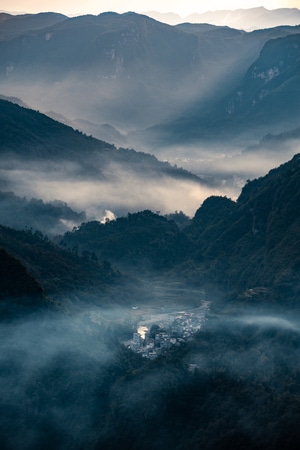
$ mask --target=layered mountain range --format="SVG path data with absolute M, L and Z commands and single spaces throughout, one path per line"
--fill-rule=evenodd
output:
M 59 22 L 67 19 L 67 17 L 61 14 L 57 13 L 43 13 L 33 14 L 13 15 L 8 13 L 4 13 L 0 12 L 0 41 L 10 39 L 23 33 L 29 32 L 33 30 L 39 30 L 55 24 Z
M 164 270 L 200 284 L 207 278 L 229 289 L 247 290 L 251 286 L 266 284 L 268 290 L 276 279 L 285 280 L 285 275 L 269 261 L 268 251 L 274 252 L 277 246 L 267 233 L 276 214 L 272 208 L 265 217 L 269 200 L 277 191 L 267 176 L 261 192 L 268 192 L 268 200 L 260 207 L 260 190 L 246 202 L 245 196 L 258 182 L 247 183 L 236 203 L 220 195 L 219 185 L 225 186 L 222 173 L 218 183 L 197 166 L 196 171 L 206 175 L 202 178 L 148 154 L 108 144 L 71 127 L 75 124 L 82 130 L 86 127 L 96 135 L 106 133 L 114 140 L 134 142 L 142 148 L 151 148 L 160 153 L 162 148 L 179 146 L 178 155 L 189 158 L 189 146 L 208 145 L 211 153 L 238 145 L 244 150 L 237 156 L 226 156 L 226 164 L 233 166 L 267 154 L 270 160 L 279 154 L 284 161 L 296 145 L 299 138 L 298 83 L 299 73 L 299 27 L 285 26 L 248 32 L 217 25 L 187 23 L 171 26 L 134 13 L 121 14 L 109 13 L 71 18 L 50 14 L 17 16 L 1 15 L 2 31 L 0 46 L 1 117 L 1 197 L 2 225 L 34 232 L 40 230 L 51 237 L 60 232 L 56 242 L 75 254 L 91 255 L 118 265 L 133 268 L 138 264 L 146 270 Z M 189 226 L 177 226 L 166 213 L 182 209 L 191 215 L 204 202 Z M 250 247 L 258 252 L 251 256 L 256 272 L 249 272 L 237 255 Z M 283 211 L 290 202 L 296 203 L 294 188 L 284 194 L 284 202 L 279 209 Z M 185 225 L 190 222 L 182 211 L 171 217 Z M 294 266 L 287 269 L 287 286 L 294 281 Z M 289 163 L 298 174 L 298 156 Z M 26 104 L 48 112 L 49 116 L 28 108 Z M 284 260 L 286 266 L 291 259 L 297 262 L 297 254 Z M 287 235 L 282 241 L 290 248 Z M 111 209 L 119 216 L 115 222 Z M 240 170 L 232 168 L 235 177 Z M 297 173 L 291 179 L 297 183 Z M 205 200 L 212 193 L 216 195 Z
M 52 119 L 48 116 L 5 100 L 0 100 L 0 139 L 0 157 L 2 168 L 0 181 L 2 190 L 7 192 L 12 191 L 21 197 L 25 195 L 45 199 L 49 202 L 56 200 L 71 201 L 79 213 L 94 203 L 92 217 L 97 217 L 107 209 L 113 208 L 115 212 L 135 210 L 146 201 L 150 207 L 164 208 L 171 210 L 168 204 L 174 195 L 172 189 L 178 192 L 178 202 L 186 204 L 190 189 L 194 189 L 204 196 L 209 186 L 197 176 L 188 171 L 164 161 L 159 161 L 155 156 L 130 149 L 120 148 L 94 138 Z M 59 214 L 60 219 L 72 222 L 76 215 L 68 217 L 68 212 L 66 216 Z M 156 200 L 156 195 L 160 195 L 160 201 Z M 50 229 L 42 230 L 51 233 Z M 191 203 L 196 201 L 191 197 Z
M 265 176 L 246 183 L 236 203 L 226 197 L 215 196 L 209 197 L 196 212 L 191 224 L 180 230 L 175 223 L 148 211 L 134 214 L 106 224 L 94 222 L 84 224 L 72 232 L 68 232 L 60 242 L 71 249 L 75 244 L 81 251 L 93 249 L 100 258 L 109 259 L 116 264 L 127 267 L 137 266 L 147 268 L 169 270 L 178 277 L 186 276 L 189 282 L 202 285 L 214 283 L 229 291 L 234 291 L 234 299 L 239 295 L 247 295 L 250 299 L 262 293 L 275 301 L 276 296 L 296 299 L 299 291 L 299 245 L 300 241 L 299 204 L 300 159 L 298 154 L 292 160 L 269 173 Z
M 170 26 L 135 13 L 90 15 L 70 19 L 57 13 L 15 16 L 0 14 L 0 320 L 1 324 L 0 445 L 3 450 L 103 449 L 146 450 L 184 449 L 223 450 L 233 449 L 262 450 L 299 450 L 300 373 L 299 354 L 300 237 L 299 72 L 299 27 L 286 25 L 250 32 L 205 23 Z M 264 9 L 256 12 L 257 25 Z
M 299 26 L 284 26 L 247 32 L 222 26 L 202 24 L 183 24 L 172 26 L 156 21 L 146 16 L 130 13 L 123 14 L 105 13 L 98 16 L 88 15 L 69 19 L 58 15 L 35 16 L 35 25 L 29 25 L 33 20 L 32 16 L 19 17 L 22 25 L 13 37 L 4 33 L 0 46 L 0 88 L 2 95 L 18 97 L 31 107 L 44 111 L 99 138 L 120 145 L 135 145 L 158 152 L 160 148 L 179 142 L 200 142 L 208 137 L 216 143 L 222 141 L 225 128 L 227 140 L 235 140 L 239 137 L 246 137 L 241 145 L 262 137 L 265 133 L 274 132 L 283 119 L 280 130 L 293 127 L 298 119 L 293 106 L 297 104 L 297 43 Z M 252 135 L 245 133 L 246 126 L 253 131 Z M 3 24 L 18 19 L 9 17 Z M 154 126 L 151 130 L 139 131 Z M 288 94 L 292 99 L 286 101 Z
M 214 196 L 207 198 L 191 220 L 182 225 L 182 212 L 169 217 L 146 210 L 102 223 L 98 221 L 85 222 L 71 231 L 54 239 L 56 245 L 40 232 L 31 230 L 19 231 L 2 226 L 0 232 L 0 244 L 3 249 L 21 262 L 37 280 L 43 291 L 56 297 L 62 294 L 74 300 L 74 296 L 105 301 L 107 289 L 124 283 L 128 286 L 118 298 L 121 303 L 136 298 L 130 280 L 138 275 L 139 281 L 155 275 L 168 280 L 179 280 L 190 285 L 222 290 L 227 300 L 231 297 L 235 303 L 275 304 L 280 307 L 288 304 L 297 310 L 300 281 L 299 276 L 299 185 L 300 175 L 299 154 L 292 160 L 260 178 L 247 182 L 236 202 L 224 196 Z M 23 283 L 24 271 L 5 273 L 6 285 L 11 275 L 17 287 Z M 129 279 L 120 277 L 120 271 L 130 275 Z M 135 292 L 140 284 L 135 282 Z M 9 257 L 3 253 L 4 259 Z
M 163 125 L 160 129 L 171 139 L 176 143 L 188 141 L 192 139 L 196 141 L 215 140 L 216 132 L 219 138 L 228 139 L 229 142 L 235 139 L 245 141 L 253 141 L 258 137 L 253 132 L 253 130 L 261 136 L 270 133 L 282 132 L 298 127 L 299 121 L 299 66 L 300 56 L 299 52 L 300 34 L 295 34 L 289 36 L 272 39 L 265 44 L 259 56 L 249 68 L 244 77 L 235 90 L 221 100 L 211 105 L 209 109 L 204 111 L 200 107 L 180 118 L 168 127 Z M 154 132 L 154 136 L 158 135 Z
M 160 13 L 156 11 L 149 11 L 146 14 L 160 21 L 175 25 L 182 22 L 201 23 L 208 23 L 220 26 L 229 26 L 237 29 L 241 29 L 249 31 L 251 30 L 275 27 L 283 24 L 286 25 L 298 25 L 300 21 L 300 16 L 299 9 L 295 8 L 281 8 L 269 10 L 263 7 L 255 7 L 255 8 L 228 10 L 223 10 L 209 11 L 202 13 L 193 13 L 183 18 L 176 14 L 168 13 Z

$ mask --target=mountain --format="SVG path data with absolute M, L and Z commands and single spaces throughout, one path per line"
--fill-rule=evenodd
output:
M 168 220 L 162 216 L 146 210 L 141 212 L 130 214 L 126 217 L 121 217 L 113 221 L 102 224 L 98 222 L 92 222 L 84 223 L 75 230 L 71 232 L 66 233 L 61 241 L 61 245 L 70 248 L 74 246 L 78 247 L 80 253 L 85 250 L 93 250 L 100 259 L 110 260 L 115 264 L 122 268 L 139 268 L 139 272 L 144 269 L 149 270 L 164 270 L 175 264 L 182 259 L 182 255 L 186 255 L 188 251 L 188 242 L 183 234 L 173 220 Z
M 219 283 L 229 291 L 233 290 L 235 299 L 238 291 L 244 300 L 248 299 L 253 300 L 260 294 L 266 294 L 269 300 L 276 301 L 276 295 L 282 300 L 289 298 L 296 302 L 300 286 L 299 270 L 300 254 L 300 218 L 299 214 L 300 158 L 299 153 L 292 160 L 273 170 L 263 177 L 247 182 L 235 203 L 225 197 L 212 197 L 207 199 L 196 213 L 188 233 L 191 233 L 192 238 L 196 252 L 194 253 L 197 263 L 203 269 L 202 278 L 210 276 L 214 282 Z
M 299 28 L 293 28 L 298 33 L 282 37 L 270 39 L 264 46 L 259 56 L 248 69 L 243 79 L 232 92 L 213 104 L 204 112 L 201 105 L 192 108 L 172 123 L 150 129 L 145 135 L 145 139 L 151 137 L 158 142 L 168 141 L 172 144 L 180 142 L 225 142 L 227 146 L 231 144 L 241 147 L 262 138 L 265 134 L 282 132 L 298 127 L 300 118 L 298 105 L 299 101 L 299 45 L 300 39 Z
M 103 300 L 106 288 L 114 282 L 118 283 L 119 274 L 113 271 L 108 263 L 99 262 L 93 253 L 86 253 L 81 257 L 77 256 L 76 249 L 68 251 L 58 247 L 39 231 L 32 232 L 31 230 L 19 231 L 0 225 L 0 235 L 1 261 L 3 265 L 3 279 L 1 283 L 3 297 L 17 295 L 39 297 L 42 292 L 51 298 L 55 298 L 56 302 L 65 299 L 76 301 L 79 299 L 87 301 Z
M 0 53 L 2 80 L 6 86 L 17 86 L 21 79 L 23 87 L 32 85 L 33 79 L 37 90 L 40 84 L 43 91 L 44 104 L 38 109 L 52 110 L 72 118 L 75 110 L 78 117 L 95 122 L 95 116 L 102 123 L 108 123 L 121 129 L 134 123 L 145 124 L 149 119 L 162 114 L 162 104 L 168 112 L 175 106 L 170 91 L 176 92 L 179 81 L 190 77 L 197 45 L 197 41 L 193 36 L 183 35 L 170 27 L 143 16 L 132 13 L 121 15 L 113 13 L 105 13 L 98 16 L 85 16 L 74 18 L 39 31 L 0 44 Z M 66 92 L 77 92 L 76 96 L 69 97 L 69 101 L 62 100 L 62 89 Z M 35 105 L 35 99 L 28 104 Z M 148 108 L 143 107 L 149 102 Z M 178 54 L 180 48 L 184 49 Z
M 28 109 L 28 105 L 27 105 L 20 99 L 16 97 L 9 97 L 2 95 L 0 95 L 0 99 L 3 100 L 10 101 L 8 102 L 14 103 L 20 105 L 18 106 L 27 107 Z
M 300 272 L 300 155 L 256 179 L 247 181 L 236 201 L 217 193 L 197 176 L 145 154 L 107 144 L 37 112 L 0 99 L 0 318 L 1 324 L 0 449 L 45 450 L 61 449 L 80 450 L 120 449 L 125 450 L 199 449 L 208 450 L 298 450 L 300 446 L 300 344 L 299 321 Z M 293 60 L 298 59 L 297 39 L 289 48 L 282 39 L 282 51 L 277 53 L 278 39 L 267 43 L 257 67 L 252 65 L 265 41 L 282 36 L 283 28 L 256 32 L 240 67 L 238 61 L 250 33 L 206 25 L 184 24 L 176 29 L 178 47 L 184 56 L 181 37 L 193 43 L 207 42 L 197 50 L 212 57 L 202 71 L 208 77 L 213 66 L 217 73 L 205 100 L 198 95 L 184 105 L 177 100 L 188 85 L 183 66 L 177 73 L 186 83 L 177 95 L 175 117 L 194 117 L 188 138 L 195 138 L 198 164 L 203 165 L 197 122 L 202 120 L 203 142 L 210 137 L 213 144 L 207 156 L 212 166 L 216 135 L 222 149 L 218 158 L 227 161 L 230 172 L 238 173 L 237 157 L 225 155 L 226 136 L 245 131 L 248 120 L 258 147 L 248 148 L 238 156 L 255 160 L 262 172 L 264 166 L 263 153 L 285 157 L 285 150 L 299 135 L 299 126 L 290 121 L 291 128 L 273 130 L 265 118 L 258 133 L 258 113 L 270 95 L 273 100 L 283 91 L 294 113 L 297 109 L 288 93 L 292 85 L 297 101 L 298 76 Z M 71 120 L 88 120 L 88 126 L 110 123 L 101 116 L 87 117 L 84 107 L 100 101 L 96 89 L 85 99 L 89 77 L 82 76 L 81 83 L 71 83 L 72 67 L 85 76 L 101 46 L 94 53 L 92 35 L 84 48 L 89 67 L 81 62 L 79 25 L 107 21 L 106 37 L 120 42 L 125 58 L 110 85 L 117 98 L 113 82 L 124 81 L 123 114 L 129 111 L 133 94 L 140 93 L 134 106 L 142 116 L 152 95 L 142 97 L 141 90 L 134 90 L 138 77 L 126 80 L 128 56 L 142 64 L 148 59 L 152 64 L 160 53 L 141 43 L 154 23 L 138 16 L 108 14 L 96 19 L 87 17 L 67 20 L 54 27 L 75 26 L 45 57 L 51 64 L 41 86 L 37 64 L 23 52 L 18 61 L 22 70 L 13 78 L 14 65 L 6 52 L 12 92 L 2 92 L 16 101 L 22 89 L 31 101 L 36 96 L 49 112 L 55 110 L 47 101 L 57 106 L 61 121 L 70 116 L 58 109 L 72 98 L 80 108 L 69 108 Z M 54 228 L 61 222 L 73 230 L 52 239 L 35 229 L 15 229 L 8 225 Z M 35 31 L 21 35 L 25 48 L 28 36 L 34 37 L 37 50 L 56 38 L 52 26 L 42 30 L 40 48 Z M 185 144 L 169 151 L 173 158 L 180 153 L 188 160 L 190 148 Z M 104 114 L 111 93 L 95 82 L 102 94 Z M 142 82 L 154 80 L 149 93 L 160 77 L 153 69 Z M 175 69 L 168 93 L 180 85 Z M 58 72 L 60 63 L 73 46 L 78 47 Z M 170 60 L 176 69 L 176 50 L 169 44 Z M 241 104 L 236 101 L 237 86 L 244 86 Z M 178 120 L 173 143 L 184 132 Z M 171 212 L 189 207 L 193 215 L 191 220 L 182 212 Z M 136 21 L 144 26 L 145 34 L 136 35 Z M 0 50 L 12 48 L 12 40 L 0 44 Z M 280 120 L 282 112 L 274 109 L 274 121 Z M 165 29 L 166 40 L 174 31 L 172 27 Z M 268 94 L 259 99 L 264 85 L 268 87 Z M 223 108 L 235 102 L 231 114 Z M 109 53 L 111 64 L 120 54 Z M 20 92 L 14 83 L 20 75 Z M 119 24 L 127 22 L 126 27 L 120 32 Z M 221 187 L 227 182 L 220 173 Z M 259 102 L 249 107 L 258 94 Z M 156 34 L 158 51 L 161 35 Z
M 68 161 L 81 163 L 81 169 L 91 176 L 104 176 L 104 172 L 112 163 L 121 165 L 125 169 L 147 177 L 163 175 L 200 182 L 201 180 L 194 175 L 188 172 L 170 165 L 166 162 L 161 162 L 151 155 L 135 151 L 131 149 L 117 149 L 115 146 L 85 135 L 79 131 L 54 120 L 38 112 L 4 100 L 0 100 L 0 121 L 1 125 L 0 134 L 0 158 L 7 160 L 11 159 L 23 161 L 47 161 L 51 162 Z M 99 165 L 97 170 L 95 166 L 96 160 Z
M 43 295 L 43 290 L 32 276 L 27 271 L 23 265 L 16 259 L 6 252 L 4 249 L 0 248 L 0 265 L 1 269 L 0 286 L 0 296 L 1 310 L 3 299 L 17 299 L 25 297 L 36 300 L 41 300 Z
M 98 16 L 89 15 L 67 19 L 42 29 L 32 31 L 0 43 L 0 89 L 3 95 L 20 98 L 34 109 L 53 112 L 62 115 L 71 121 L 80 119 L 82 131 L 90 130 L 89 122 L 98 125 L 108 124 L 122 135 L 133 130 L 142 129 L 170 120 L 198 105 L 205 111 L 211 103 L 222 97 L 239 83 L 252 62 L 257 58 L 264 43 L 275 36 L 284 36 L 292 32 L 287 26 L 276 30 L 264 30 L 259 33 L 247 33 L 222 27 L 212 29 L 206 25 L 198 26 L 188 25 L 170 26 L 141 15 L 133 13 L 118 14 L 114 13 L 105 13 Z M 96 134 L 101 140 L 101 127 Z
M 0 114 L 1 126 L 1 156 L 9 157 L 9 155 L 23 159 L 32 158 L 42 159 L 45 158 L 49 160 L 58 158 L 62 159 L 81 158 L 81 149 L 87 147 L 87 151 L 91 152 L 97 149 L 104 151 L 112 149 L 113 146 L 82 135 L 83 134 L 71 128 L 53 120 L 37 111 L 32 110 L 4 100 L 0 100 L 1 110 Z
M 217 287 L 237 301 L 239 296 L 241 303 L 255 301 L 270 301 L 281 305 L 285 301 L 298 308 L 297 299 L 300 288 L 299 268 L 300 258 L 300 218 L 298 205 L 300 200 L 300 155 L 295 155 L 292 160 L 273 170 L 263 177 L 247 182 L 236 202 L 226 197 L 214 196 L 207 198 L 196 212 L 191 224 L 180 230 L 175 223 L 149 211 L 144 211 L 103 224 L 96 222 L 87 222 L 71 232 L 66 233 L 61 241 L 61 245 L 68 247 L 77 246 L 80 252 L 93 249 L 97 255 L 123 267 L 137 268 L 156 273 L 161 273 L 200 286 Z
M 278 154 L 282 152 L 286 153 L 297 146 L 300 139 L 300 127 L 277 134 L 270 133 L 266 135 L 260 140 L 258 144 L 251 146 L 244 150 L 244 155 L 249 154 L 258 155 L 259 153 L 264 154 L 270 154 L 274 155 Z
M 48 27 L 63 21 L 68 17 L 61 14 L 49 12 L 47 13 L 30 14 L 18 15 L 13 15 L 5 13 L 0 13 L 0 21 L 1 25 L 0 30 L 0 41 L 3 41 L 11 39 L 21 35 L 24 33 L 28 33 Z
M 38 230 L 50 236 L 65 232 L 71 227 L 78 225 L 86 220 L 86 214 L 83 212 L 77 212 L 73 210 L 65 203 L 61 201 L 44 202 L 40 199 L 21 197 L 16 196 L 13 192 L 4 192 L 0 191 L 0 208 L 1 224 L 7 226 L 20 230 L 27 228 L 28 229 Z
M 220 26 L 226 25 L 231 27 L 250 31 L 256 29 L 270 28 L 282 25 L 298 25 L 300 22 L 300 10 L 296 8 L 281 8 L 269 10 L 263 7 L 256 7 L 256 8 L 229 10 L 210 11 L 203 13 L 194 13 L 184 18 L 184 20 L 189 22 L 202 23 L 208 23 Z
M 251 31 L 257 29 L 271 28 L 281 25 L 290 25 L 292 26 L 300 24 L 300 11 L 296 8 L 279 8 L 270 10 L 263 7 L 257 7 L 253 8 L 247 8 L 231 10 L 223 10 L 207 11 L 203 13 L 193 13 L 183 17 L 173 13 L 163 13 L 155 11 L 151 11 L 144 13 L 148 16 L 165 23 L 172 25 L 176 25 L 185 22 L 195 23 L 198 24 L 207 23 L 218 26 L 227 26 L 242 30 Z
M 299 69 L 300 53 L 298 48 L 300 41 L 300 35 L 296 34 L 277 39 L 271 40 L 266 44 L 261 52 L 260 56 L 249 68 L 243 81 L 231 98 L 227 104 L 227 110 L 228 114 L 234 117 L 239 116 L 243 122 L 247 122 L 248 126 L 257 128 L 259 126 L 268 128 L 271 132 L 294 128 L 299 124 L 300 117 L 298 108 L 299 100 L 299 91 L 297 88 L 299 81 Z
M 121 448 L 125 450 L 186 449 L 226 450 L 235 448 L 251 450 L 298 450 L 300 441 L 299 424 L 299 348 L 299 265 L 300 223 L 299 208 L 300 155 L 262 177 L 246 184 L 237 202 L 224 197 L 210 197 L 201 206 L 188 226 L 180 231 L 174 222 L 147 210 L 101 225 L 96 222 L 86 223 L 66 236 L 81 243 L 70 251 L 58 247 L 39 232 L 18 231 L 0 225 L 1 403 L 0 437 L 2 448 L 42 449 L 65 448 L 93 450 Z M 158 332 L 153 340 L 140 348 L 163 352 L 153 360 L 133 351 L 127 346 L 140 324 Z M 134 268 L 134 279 L 122 276 L 106 262 L 98 262 L 96 255 L 83 249 L 84 243 Z M 201 327 L 192 337 L 188 331 L 196 316 L 201 317 Z M 212 286 L 222 292 L 217 298 L 215 290 L 205 288 L 206 298 L 203 302 L 203 288 Z M 164 341 L 173 322 L 172 338 Z M 193 298 L 196 306 L 190 307 Z
M 9 267 L 11 263 L 7 253 L 20 262 L 45 293 L 59 299 L 62 295 L 71 299 L 78 298 L 88 301 L 108 297 L 111 289 L 115 292 L 114 296 L 122 302 L 135 298 L 131 287 L 122 288 L 122 295 L 118 294 L 122 277 L 112 269 L 111 265 L 146 280 L 154 276 L 166 281 L 173 280 L 184 282 L 189 286 L 205 287 L 210 295 L 216 288 L 223 293 L 223 306 L 229 305 L 228 299 L 238 305 L 273 306 L 299 308 L 300 220 L 299 210 L 300 176 L 300 157 L 298 153 L 292 160 L 270 171 L 267 175 L 247 182 L 236 202 L 222 196 L 213 196 L 206 199 L 196 212 L 191 222 L 180 228 L 174 221 L 147 210 L 132 214 L 102 223 L 98 221 L 87 222 L 55 239 L 60 248 L 36 230 L 17 231 L 4 226 L 0 226 L 0 247 L 5 250 L 2 268 Z M 26 284 L 21 281 L 15 287 L 21 290 Z
M 46 234 L 53 234 L 52 225 L 58 225 L 57 232 L 63 232 L 62 225 L 71 227 L 78 223 L 74 214 L 75 221 L 67 219 L 68 213 L 66 209 L 59 212 L 60 205 L 56 203 L 58 216 L 50 218 L 48 223 L 42 218 L 43 214 L 49 214 L 56 200 L 61 201 L 75 211 L 84 211 L 87 218 L 101 220 L 106 214 L 106 210 L 112 211 L 117 215 L 139 210 L 141 206 L 167 213 L 179 208 L 187 213 L 195 208 L 198 198 L 204 196 L 209 186 L 191 172 L 172 165 L 165 161 L 159 161 L 155 156 L 130 149 L 120 148 L 86 135 L 81 132 L 54 120 L 36 111 L 21 107 L 8 101 L 0 100 L 0 159 L 2 163 L 2 170 L 0 180 L 0 191 L 5 192 L 12 192 L 17 196 L 43 200 L 48 206 L 40 205 L 38 217 L 33 217 L 29 211 L 33 205 L 24 205 L 23 213 L 28 217 L 24 217 L 19 222 L 35 228 L 39 224 Z M 15 215 L 16 199 L 11 197 L 12 204 L 10 218 Z M 14 222 L 6 222 L 8 226 Z
M 45 112 L 45 114 L 55 120 L 71 127 L 77 130 L 83 130 L 86 134 L 91 135 L 104 141 L 109 143 L 113 143 L 114 145 L 122 147 L 127 145 L 127 141 L 126 136 L 122 134 L 112 126 L 108 124 L 100 124 L 94 123 L 90 121 L 78 118 L 72 119 L 68 119 L 61 114 L 56 113 L 52 111 Z M 15 103 L 18 103 L 10 99 L 7 99 Z

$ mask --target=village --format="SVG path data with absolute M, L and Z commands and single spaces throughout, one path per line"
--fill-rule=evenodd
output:
M 176 313 L 168 314 L 168 322 L 157 324 L 153 323 L 149 329 L 148 326 L 139 326 L 136 332 L 133 333 L 133 339 L 129 341 L 123 342 L 126 346 L 136 353 L 140 353 L 142 357 L 152 360 L 169 352 L 173 347 L 179 347 L 185 343 L 193 339 L 196 332 L 200 330 L 202 324 L 205 319 L 205 314 L 203 309 L 196 312 L 189 312 L 183 311 Z

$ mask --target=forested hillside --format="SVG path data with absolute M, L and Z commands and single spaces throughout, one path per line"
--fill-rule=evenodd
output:
M 16 259 L 10 255 L 0 247 L 0 265 L 1 269 L 0 288 L 0 299 L 9 298 L 27 297 L 36 300 L 41 298 L 43 294 L 43 290 L 30 274 L 28 272 L 24 266 Z
M 45 294 L 59 298 L 77 298 L 81 296 L 86 299 L 90 299 L 94 300 L 98 297 L 101 302 L 101 296 L 105 291 L 106 286 L 118 281 L 119 274 L 115 273 L 108 263 L 98 262 L 95 254 L 86 252 L 80 258 L 77 254 L 77 249 L 75 248 L 68 252 L 58 247 L 39 231 L 32 232 L 31 230 L 21 231 L 17 231 L 11 228 L 0 226 L 0 248 L 5 249 L 4 255 L 10 261 L 18 260 L 15 265 L 22 263 L 26 269 L 28 274 L 27 278 L 29 281 L 24 284 L 26 276 L 13 278 L 13 273 L 9 272 L 10 281 L 9 286 L 13 283 L 16 291 L 27 295 L 27 290 L 26 285 L 33 278 L 38 282 Z M 7 260 L 2 258 L 3 270 L 8 270 L 6 264 Z M 6 256 L 8 252 L 12 256 Z
M 216 146 L 222 140 L 228 144 L 230 142 L 238 147 L 252 144 L 258 139 L 269 133 L 280 133 L 290 130 L 299 126 L 299 91 L 297 87 L 299 83 L 299 53 L 300 27 L 294 27 L 291 34 L 286 30 L 286 35 L 282 35 L 279 29 L 272 29 L 272 35 L 262 48 L 258 57 L 251 62 L 234 88 L 210 102 L 204 110 L 200 103 L 193 105 L 174 121 L 150 128 L 145 136 L 158 140 L 160 144 L 165 140 L 174 146 L 180 142 L 214 142 Z M 253 32 L 258 37 L 262 31 Z
M 243 189 L 236 203 L 231 202 L 225 198 L 213 198 L 206 200 L 195 216 L 189 232 L 196 243 L 197 252 L 196 259 L 204 267 L 208 267 L 207 273 L 223 285 L 236 291 L 250 289 L 260 286 L 281 291 L 283 295 L 298 292 L 299 286 L 300 236 L 299 194 L 300 190 L 300 158 L 297 154 L 291 161 L 273 170 L 267 175 L 247 183 Z
M 69 18 L 55 13 L 20 15 L 0 14 L 0 449 L 10 450 L 300 450 L 300 211 L 299 96 L 300 26 L 281 26 L 251 32 L 203 23 L 171 26 L 132 12 L 121 14 L 111 12 Z M 263 8 L 250 10 L 257 23 L 290 16 L 289 9 L 266 14 Z M 106 135 L 125 146 L 130 142 L 147 153 L 106 143 Z M 241 20 L 233 12 L 230 19 Z
M 299 291 L 300 237 L 299 193 L 300 189 L 300 158 L 297 154 L 291 161 L 271 171 L 266 176 L 247 182 L 236 202 L 226 197 L 209 197 L 197 211 L 190 225 L 180 230 L 175 223 L 148 211 L 138 213 L 103 224 L 97 222 L 85 223 L 72 232 L 68 232 L 61 241 L 61 245 L 68 247 L 78 246 L 79 251 L 94 250 L 98 256 L 122 265 L 172 273 L 198 285 L 214 284 L 235 296 L 241 295 L 245 298 L 255 299 L 257 295 L 275 299 L 284 295 L 296 299 Z
M 152 155 L 131 149 L 117 148 L 113 145 L 86 135 L 81 132 L 54 120 L 47 116 L 31 109 L 25 108 L 5 100 L 0 100 L 0 157 L 7 161 L 12 159 L 15 165 L 18 160 L 28 163 L 59 163 L 63 161 L 81 164 L 78 170 L 91 178 L 95 177 L 100 178 L 105 176 L 103 172 L 109 169 L 109 177 L 110 179 L 113 164 L 123 170 L 134 172 L 138 176 L 154 177 L 165 176 L 200 182 L 200 178 L 185 170 L 173 166 L 167 162 L 160 161 Z M 35 166 L 30 168 L 33 170 Z

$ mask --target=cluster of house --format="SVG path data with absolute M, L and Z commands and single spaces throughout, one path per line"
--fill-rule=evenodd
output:
M 135 332 L 132 339 L 125 344 L 133 351 L 140 354 L 144 357 L 152 360 L 163 354 L 167 353 L 172 347 L 177 346 L 177 347 L 188 341 L 193 339 L 194 334 L 199 330 L 204 319 L 204 312 L 198 314 L 186 312 L 183 312 L 176 315 L 171 324 L 171 319 L 168 324 L 153 325 L 150 329 L 143 327 L 143 332 Z

